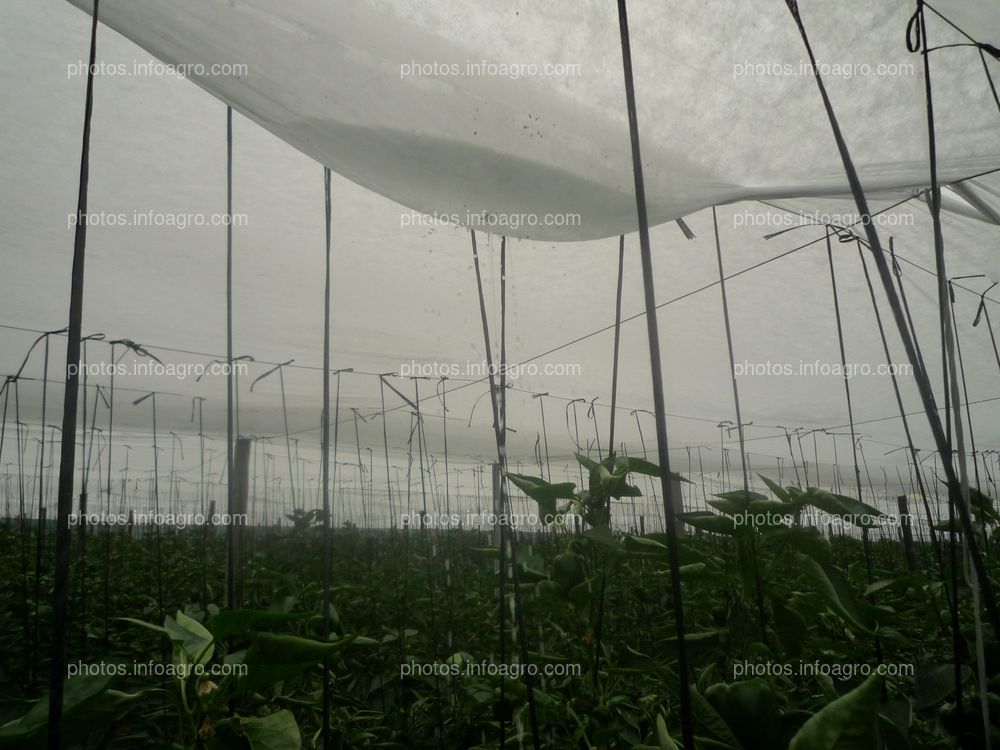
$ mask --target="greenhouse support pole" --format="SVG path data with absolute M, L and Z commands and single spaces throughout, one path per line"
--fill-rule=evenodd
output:
M 227 159 L 227 231 L 226 270 L 226 342 L 227 386 L 227 447 L 226 458 L 227 508 L 231 508 L 234 503 L 233 467 L 234 463 L 234 395 L 233 362 L 232 263 L 233 232 L 232 227 L 233 179 L 233 132 L 232 107 L 226 106 Z M 233 559 L 227 556 L 226 569 L 226 608 L 234 608 L 234 593 L 232 586 L 234 576 Z M 230 525 L 226 530 L 226 536 L 229 549 L 232 549 L 232 529 Z
M 86 239 L 86 225 L 89 173 L 89 157 L 99 0 L 94 0 L 92 18 L 89 61 L 85 105 L 71 283 L 67 345 L 60 467 L 59 473 L 53 601 L 53 620 L 48 721 L 48 747 L 53 750 L 59 750 L 61 743 L 61 724 L 64 690 L 63 678 L 68 656 L 66 648 L 68 629 L 70 547 L 71 539 L 69 520 L 73 502 L 73 484 L 79 377 L 78 363 L 80 356 Z
M 332 626 L 330 610 L 332 573 L 331 566 L 332 544 L 331 529 L 330 466 L 330 334 L 331 266 L 331 226 L 332 214 L 331 191 L 331 171 L 324 166 L 325 247 L 323 347 L 322 410 L 321 443 L 322 453 L 321 462 L 323 536 L 322 585 L 323 602 L 322 629 L 324 641 L 328 640 Z M 332 703 L 328 658 L 324 656 L 323 663 L 321 732 L 323 750 L 329 750 L 332 746 L 330 732 L 330 714 Z
M 901 495 L 897 497 L 897 504 L 899 516 L 901 523 L 900 527 L 904 549 L 904 557 L 908 570 L 915 572 L 917 569 L 917 565 L 910 519 L 908 500 L 906 495 Z
M 951 502 L 956 503 L 961 529 L 967 542 L 984 603 L 994 632 L 1000 632 L 1000 611 L 991 581 L 980 553 L 968 504 L 968 485 L 956 473 L 951 454 L 951 439 L 940 419 L 928 376 L 925 370 L 917 364 L 920 360 L 893 286 L 891 272 L 883 255 L 883 250 L 877 232 L 870 219 L 871 215 L 865 195 L 828 95 L 795 0 L 785 0 L 802 38 L 841 158 L 850 187 L 860 214 L 869 245 L 872 249 L 880 279 L 889 301 L 897 327 L 909 360 L 914 364 L 914 375 L 921 399 L 946 477 Z M 939 278 L 944 278 L 943 245 L 935 231 L 935 252 Z M 939 288 L 939 308 L 943 323 L 948 323 L 950 313 L 942 298 L 948 291 Z M 936 224 L 940 225 L 938 188 L 932 192 L 932 214 Z M 959 455 L 960 470 L 964 476 L 964 457 L 960 448 Z M 932 171 L 932 184 L 937 185 L 936 171 Z M 929 110 L 928 122 L 932 127 L 933 117 Z M 950 326 L 942 325 L 947 337 Z
M 249 488 L 249 470 L 252 441 L 245 437 L 237 437 L 235 447 L 234 472 L 230 480 L 234 486 L 230 499 L 232 503 L 228 509 L 229 519 L 229 556 L 232 561 L 231 572 L 233 579 L 229 587 L 233 593 L 232 607 L 237 608 L 242 607 L 243 579 L 244 526 L 241 520 L 247 512 Z
M 616 453 L 614 443 L 615 435 L 619 366 L 621 317 L 624 265 L 624 233 L 619 238 L 619 255 L 616 294 L 616 311 L 614 333 L 612 383 L 609 435 L 609 458 L 613 459 Z M 595 414 L 595 432 L 597 424 L 597 419 Z M 598 440 L 598 449 L 600 448 Z
M 493 508 L 494 517 L 499 519 L 503 511 L 503 506 L 501 488 L 501 469 L 499 463 L 494 462 L 491 465 Z M 500 524 L 495 522 L 493 530 L 493 543 L 498 549 L 500 546 Z M 499 573 L 499 562 L 495 562 L 495 573 Z
M 626 0 L 617 0 L 634 178 L 648 338 L 650 357 L 660 475 L 666 525 L 673 605 L 676 624 L 681 721 L 684 750 L 694 750 L 694 740 L 691 699 L 685 639 L 685 631 L 679 558 L 678 553 L 674 490 L 670 481 L 670 470 L 666 424 L 666 415 L 650 242 L 642 166 L 626 4 Z

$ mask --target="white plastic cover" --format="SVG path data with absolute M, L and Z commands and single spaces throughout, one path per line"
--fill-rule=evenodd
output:
M 471 225 L 484 213 L 499 216 L 509 235 L 556 240 L 596 239 L 635 230 L 635 212 L 616 3 L 392 0 L 285 0 L 104 0 L 101 20 L 165 62 L 206 69 L 191 79 L 274 134 L 349 179 L 415 210 L 457 217 Z M 658 224 L 709 206 L 749 199 L 846 194 L 843 171 L 798 31 L 783 0 L 747 3 L 644 0 L 629 5 L 649 218 Z M 902 195 L 929 182 L 921 57 L 906 50 L 905 33 L 913 2 L 853 0 L 841 3 L 801 2 L 801 13 L 865 187 L 874 195 Z M 937 95 L 939 165 L 945 182 L 1000 167 L 1000 119 L 974 48 L 964 47 L 932 55 L 933 78 Z M 995 3 L 949 1 L 941 6 L 987 40 L 1000 37 L 1000 12 Z M 572 226 L 518 226 L 518 215 L 580 215 Z M 928 11 L 931 45 L 965 41 Z M 242 76 L 212 75 L 212 64 L 246 64 Z M 89 10 L 88 0 L 71 0 Z

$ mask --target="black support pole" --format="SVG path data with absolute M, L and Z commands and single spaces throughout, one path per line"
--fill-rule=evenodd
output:
M 67 650 L 71 537 L 69 522 L 73 501 L 73 485 L 79 378 L 78 366 L 81 344 L 89 171 L 89 156 L 99 0 L 94 0 L 92 18 L 90 51 L 86 93 L 71 283 L 67 345 L 56 532 L 55 571 L 53 597 L 53 619 L 48 726 L 48 747 L 52 750 L 59 750 L 61 743 L 61 724 L 64 690 L 64 674 L 68 657 Z
M 646 314 L 661 485 L 666 523 L 673 604 L 676 623 L 681 721 L 684 750 L 694 750 L 694 740 L 691 699 L 685 640 L 685 631 L 675 512 L 674 483 L 670 481 L 670 468 L 667 437 L 665 404 L 650 243 L 641 156 L 626 4 L 626 0 L 618 0 L 618 12 L 631 144 Z

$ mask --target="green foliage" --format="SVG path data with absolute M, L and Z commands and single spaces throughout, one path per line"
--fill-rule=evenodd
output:
M 659 467 L 644 459 L 620 456 L 610 457 L 601 462 L 596 462 L 581 454 L 575 454 L 577 461 L 588 471 L 589 477 L 588 489 L 578 491 L 574 482 L 550 483 L 542 478 L 507 472 L 507 478 L 527 496 L 537 503 L 539 518 L 546 524 L 554 524 L 558 518 L 572 511 L 580 515 L 586 523 L 594 527 L 605 527 L 609 526 L 611 501 L 642 496 L 638 487 L 628 483 L 628 474 L 635 473 L 656 477 L 662 476 Z M 672 472 L 673 479 L 684 482 L 689 481 Z M 559 505 L 560 500 L 570 501 Z
M 207 744 L 208 750 L 232 750 L 246 748 L 250 750 L 301 750 L 302 740 L 299 728 L 291 711 L 287 710 L 279 710 L 274 713 L 259 717 L 233 717 L 214 724 L 214 734 Z
M 500 716 L 507 720 L 508 746 L 532 747 L 525 681 L 514 674 L 488 676 L 463 672 L 471 664 L 521 662 L 518 616 L 526 623 L 528 658 L 534 665 L 579 666 L 580 672 L 534 679 L 534 697 L 546 749 L 629 748 L 676 750 L 680 743 L 678 645 L 666 535 L 625 533 L 608 523 L 611 507 L 631 496 L 635 474 L 658 478 L 657 466 L 624 456 L 598 463 L 580 456 L 588 475 L 585 489 L 519 474 L 508 478 L 543 511 L 578 512 L 585 519 L 580 535 L 554 522 L 541 534 L 516 534 L 517 581 L 501 587 L 493 536 L 477 532 L 334 530 L 334 576 L 329 614 L 333 636 L 323 637 L 322 541 L 312 520 L 254 538 L 247 561 L 243 608 L 228 610 L 215 605 L 225 584 L 223 544 L 210 543 L 202 570 L 202 537 L 197 529 L 163 536 L 164 617 L 149 591 L 156 558 L 150 543 L 114 536 L 106 649 L 99 555 L 87 566 L 87 614 L 73 633 L 70 655 L 87 651 L 92 664 L 127 664 L 160 660 L 177 669 L 164 677 L 80 676 L 68 679 L 63 723 L 67 747 L 164 747 L 200 750 L 318 748 L 324 674 L 332 685 L 331 731 L 336 748 L 496 748 Z M 958 714 L 947 591 L 929 546 L 917 549 L 922 570 L 908 571 L 895 538 L 870 534 L 871 585 L 860 534 L 827 534 L 800 520 L 812 510 L 840 519 L 877 518 L 875 509 L 838 494 L 765 482 L 769 495 L 736 491 L 712 498 L 711 510 L 681 514 L 688 531 L 676 541 L 698 750 L 955 750 L 960 729 L 965 747 L 985 747 L 979 710 L 980 680 L 967 665 L 961 672 L 962 714 Z M 45 745 L 48 698 L 8 677 L 0 714 L 0 749 Z M 0 614 L 7 625 L 0 675 L 24 674 L 20 600 L 15 590 L 0 599 Z M 1000 648 L 985 625 L 986 694 L 994 724 L 1000 716 Z M 960 586 L 960 643 L 966 655 L 975 655 L 971 596 Z M 0 556 L 13 571 L 19 567 L 17 530 L 0 526 Z M 990 532 L 989 574 L 1000 580 L 1000 549 Z M 403 664 L 446 666 L 447 674 L 403 673 Z M 496 625 L 503 610 L 507 629 L 502 660 Z M 880 652 L 885 665 L 913 669 L 874 676 Z M 989 528 L 992 500 L 975 497 Z M 96 533 L 87 549 L 102 549 Z
M 295 530 L 300 532 L 308 530 L 322 525 L 322 510 L 318 508 L 307 510 L 300 508 L 295 508 L 292 513 L 285 516 L 287 520 L 291 521 Z
M 789 744 L 789 750 L 878 750 L 883 747 L 877 710 L 882 679 L 872 675 L 862 685 L 825 706 L 805 723 Z

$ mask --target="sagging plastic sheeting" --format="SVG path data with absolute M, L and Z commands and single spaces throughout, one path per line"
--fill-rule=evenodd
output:
M 615 3 L 442 0 L 288 0 L 277 4 L 262 0 L 103 0 L 100 12 L 104 22 L 285 141 L 349 179 L 412 209 L 514 236 L 561 241 L 601 238 L 635 230 L 635 208 Z M 650 221 L 660 224 L 708 206 L 749 199 L 847 195 L 849 191 L 799 32 L 783 0 L 720 4 L 691 0 L 632 0 L 629 10 Z M 798 5 L 865 188 L 875 197 L 907 196 L 929 184 L 922 58 L 906 49 L 906 28 L 914 9 L 913 2 L 852 0 L 834 4 L 809 0 Z M 931 52 L 940 175 L 946 183 L 1000 168 L 1000 118 L 977 47 L 959 46 Z M 990 0 L 945 1 L 938 9 L 983 42 L 1000 38 L 1000 12 Z M 928 9 L 927 32 L 931 47 L 969 41 Z M 1000 61 L 985 55 L 994 80 L 1000 80 Z M 93 2 L 70 0 L 89 12 Z

